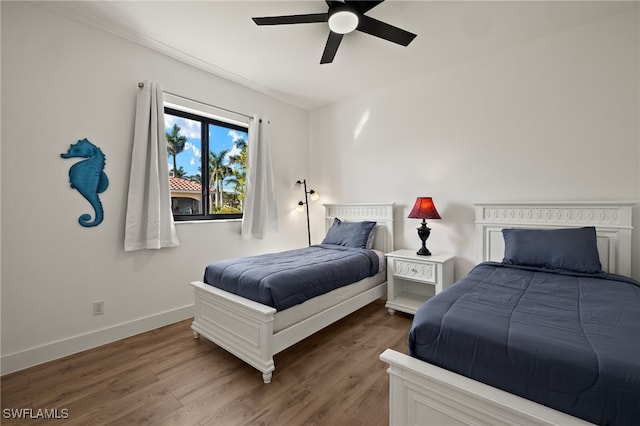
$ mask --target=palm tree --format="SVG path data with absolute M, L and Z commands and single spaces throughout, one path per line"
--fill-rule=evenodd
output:
M 202 184 L 202 167 L 198 167 L 197 169 L 197 173 L 194 175 L 187 176 L 188 179 L 194 182 L 196 182 L 200 184 Z
M 246 152 L 248 146 L 246 141 L 245 140 L 240 138 L 241 139 L 236 139 L 234 142 L 235 146 L 239 149 L 241 153 Z
M 245 197 L 246 187 L 246 173 L 248 161 L 247 142 L 243 139 L 238 139 L 234 142 L 235 146 L 241 151 L 239 155 L 230 156 L 230 165 L 233 166 L 233 178 L 227 182 L 234 185 L 234 189 L 237 194 L 237 197 L 240 203 L 240 207 L 242 210 L 242 205 Z
M 165 134 L 167 142 L 167 147 L 168 155 L 173 156 L 173 167 L 174 175 L 178 173 L 178 169 L 177 165 L 176 156 L 184 150 L 187 140 L 186 136 L 180 134 L 180 128 L 175 123 L 170 132 L 166 132 Z
M 210 185 L 215 188 L 215 206 L 220 209 L 223 205 L 223 185 L 225 178 L 231 175 L 233 170 L 225 161 L 228 154 L 229 150 L 223 150 L 217 154 L 214 152 L 209 152 L 209 161 Z

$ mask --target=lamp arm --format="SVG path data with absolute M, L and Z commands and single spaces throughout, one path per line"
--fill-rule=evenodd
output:
M 309 208 L 307 192 L 306 191 L 306 180 L 304 184 L 305 188 L 305 194 L 306 214 L 307 221 L 308 241 L 308 245 L 311 246 L 310 225 Z

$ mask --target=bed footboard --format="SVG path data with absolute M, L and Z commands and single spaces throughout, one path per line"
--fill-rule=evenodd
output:
M 386 295 L 386 281 L 375 286 L 346 300 L 341 301 L 330 307 L 277 333 L 273 334 L 273 323 L 276 309 L 244 298 L 198 281 L 189 283 L 194 289 L 194 320 L 191 327 L 196 338 L 201 335 L 249 364 L 261 372 L 265 383 L 270 383 L 275 366 L 273 356 L 283 350 L 379 298 Z
M 591 425 L 589 423 L 547 407 L 432 365 L 387 348 L 379 357 L 388 364 L 389 384 L 389 407 L 390 415 L 389 422 L 390 426 L 411 425 L 539 425 Z
M 246 299 L 197 281 L 190 283 L 194 290 L 195 299 L 194 310 L 194 320 L 191 327 L 196 336 L 201 335 L 223 348 L 262 372 L 264 383 L 270 383 L 274 369 L 273 352 L 273 320 L 276 309 Z

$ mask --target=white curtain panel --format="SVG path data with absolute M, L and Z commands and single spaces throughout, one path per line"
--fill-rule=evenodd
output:
M 124 248 L 126 252 L 144 249 L 157 249 L 179 245 L 171 208 L 167 148 L 164 126 L 164 107 L 161 87 L 156 82 L 144 81 L 138 92 L 136 111 L 126 218 Z
M 277 233 L 278 229 L 277 211 L 272 163 L 270 152 L 269 129 L 269 122 L 255 115 L 250 119 L 248 135 L 248 165 L 246 187 L 242 226 L 242 238 L 246 240 L 251 239 L 265 239 Z

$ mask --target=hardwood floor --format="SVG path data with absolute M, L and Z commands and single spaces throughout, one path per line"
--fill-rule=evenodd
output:
M 388 379 L 385 365 L 377 358 L 386 347 L 406 352 L 406 338 L 413 317 L 399 313 L 390 317 L 382 300 L 378 300 L 275 356 L 275 369 L 272 382 L 265 385 L 259 372 L 204 338 L 194 339 L 188 320 L 5 376 L 1 378 L 2 425 L 52 424 L 61 425 L 234 425 L 388 425 Z M 44 415 L 41 410 L 57 410 L 58 420 L 34 419 L 9 419 L 7 409 L 31 409 L 30 416 Z

